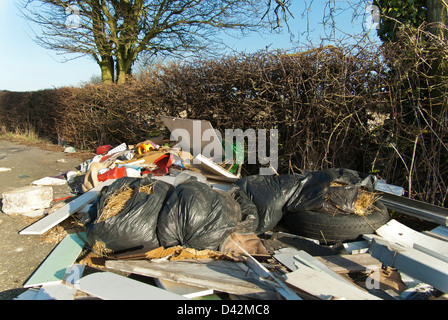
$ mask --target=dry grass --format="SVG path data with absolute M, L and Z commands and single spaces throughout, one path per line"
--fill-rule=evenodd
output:
M 370 192 L 365 190 L 360 190 L 360 194 L 359 192 L 358 198 L 355 204 L 355 209 L 354 213 L 361 216 L 369 215 L 370 214 L 377 209 L 374 204 L 379 198 L 378 194 L 374 192 Z
M 220 252 L 207 249 L 201 250 L 197 250 L 193 248 L 184 248 L 180 245 L 167 248 L 162 246 L 149 251 L 145 253 L 121 257 L 119 259 L 128 260 L 136 260 L 145 259 L 149 260 L 158 259 L 163 259 L 171 261 L 181 260 L 188 259 L 205 259 L 224 260 L 228 260 L 238 262 L 243 262 L 244 258 L 240 254 L 234 253 L 224 252 Z
M 58 225 L 45 232 L 42 236 L 42 240 L 45 242 L 51 243 L 55 243 L 56 244 L 61 242 L 68 234 L 64 227 Z
M 102 222 L 110 218 L 117 216 L 123 209 L 129 201 L 135 194 L 135 190 L 128 186 L 124 186 L 124 187 L 116 191 L 110 196 L 106 200 L 106 202 L 104 207 L 99 218 L 97 219 L 96 223 Z M 139 192 L 143 192 L 149 194 L 153 194 L 154 183 L 140 187 Z
M 97 223 L 103 222 L 108 219 L 116 216 L 120 213 L 135 193 L 135 190 L 127 186 L 125 186 L 117 191 L 106 199 L 105 205 L 99 217 L 96 222 Z
M 98 255 L 105 257 L 109 256 L 113 251 L 113 250 L 108 249 L 105 243 L 104 242 L 96 241 L 95 242 L 92 248 L 92 251 Z
M 152 194 L 154 192 L 154 188 L 155 182 L 141 187 L 140 186 L 139 192 L 143 192 L 148 194 Z

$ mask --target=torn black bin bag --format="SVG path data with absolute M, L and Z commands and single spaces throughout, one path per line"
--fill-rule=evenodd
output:
M 108 250 L 119 251 L 140 247 L 149 250 L 159 247 L 159 243 L 156 232 L 158 217 L 161 210 L 174 189 L 172 185 L 149 177 L 139 178 L 125 177 L 119 179 L 109 186 L 101 191 L 96 206 L 96 215 L 86 226 L 87 240 L 92 247 L 95 242 L 103 242 Z M 136 190 L 119 214 L 108 218 L 103 221 L 99 219 L 107 201 L 116 191 L 120 190 L 126 186 Z M 152 185 L 151 192 L 143 192 L 140 188 L 148 185 Z
M 302 185 L 304 177 L 300 175 L 294 175 L 282 174 L 284 175 L 272 176 L 263 176 L 257 175 L 245 177 L 235 182 L 235 183 L 247 196 L 256 206 L 258 215 L 258 226 L 255 232 L 257 235 L 265 232 L 276 226 L 284 214 L 283 209 L 285 205 L 291 197 Z
M 258 215 L 258 226 L 255 233 L 261 234 L 275 227 L 285 213 L 293 213 L 313 210 L 318 211 L 334 212 L 338 210 L 342 213 L 352 213 L 360 189 L 364 188 L 369 191 L 373 191 L 376 181 L 374 176 L 347 169 L 334 168 L 295 175 L 285 174 L 274 176 L 251 176 L 245 177 L 235 182 L 240 189 L 256 206 Z
M 179 245 L 200 250 L 206 249 L 217 250 L 222 242 L 234 231 L 241 220 L 241 210 L 240 206 L 236 200 L 232 198 L 230 194 L 212 188 L 208 185 L 198 181 L 194 178 L 190 178 L 177 186 L 160 213 L 157 228 L 157 233 L 161 246 L 168 247 Z
M 386 206 L 376 199 L 373 190 L 377 179 L 373 176 L 346 169 L 328 169 L 304 174 L 308 176 L 300 190 L 292 196 L 284 208 L 284 221 L 290 233 L 317 240 L 328 245 L 361 239 L 361 235 L 374 233 L 376 229 L 385 224 L 390 218 Z
M 259 220 L 257 207 L 250 199 L 246 193 L 242 191 L 240 187 L 234 184 L 229 187 L 227 193 L 239 204 L 241 211 L 241 220 L 238 224 L 237 228 L 235 232 L 243 234 L 255 233 L 257 229 L 259 224 Z
M 362 190 L 373 192 L 377 181 L 375 176 L 348 169 L 340 168 L 329 169 L 311 172 L 307 172 L 302 175 L 304 178 L 301 187 L 297 189 L 285 205 L 284 211 L 290 213 L 308 211 L 315 211 L 333 213 L 344 213 L 349 214 L 354 212 L 355 204 Z

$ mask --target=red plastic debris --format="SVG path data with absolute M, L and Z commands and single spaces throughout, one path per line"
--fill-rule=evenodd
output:
M 112 146 L 110 145 L 103 145 L 101 146 L 96 149 L 96 154 L 99 155 L 106 154 L 108 152 L 112 149 Z
M 127 176 L 126 170 L 127 169 L 123 166 L 119 167 L 114 167 L 114 168 L 109 170 L 102 174 L 98 174 L 97 179 L 98 177 L 98 181 L 102 182 L 111 179 L 116 179 Z

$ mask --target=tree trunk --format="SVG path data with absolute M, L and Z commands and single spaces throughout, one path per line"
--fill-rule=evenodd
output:
M 434 35 L 444 40 L 448 40 L 448 33 L 446 28 L 448 27 L 448 6 L 444 3 L 447 0 L 426 0 L 427 10 L 427 21 L 429 24 L 429 31 Z M 441 56 L 432 62 L 432 67 L 429 73 L 432 76 L 434 84 L 436 84 L 435 88 L 431 90 L 430 95 L 432 102 L 432 110 L 437 114 L 439 114 L 446 108 L 447 104 L 445 100 L 445 91 L 436 85 L 440 82 L 440 77 L 447 73 L 446 66 L 443 65 Z
M 122 84 L 126 82 L 126 77 L 127 73 L 125 69 L 124 68 L 121 63 L 117 63 L 117 84 Z
M 127 57 L 125 58 L 118 58 L 117 61 L 117 84 L 122 84 L 126 82 L 127 76 L 131 75 L 132 69 L 133 58 L 131 57 Z
M 427 12 L 427 20 L 430 24 L 429 31 L 435 35 L 439 36 L 445 39 L 448 39 L 448 33 L 444 27 L 448 25 L 448 7 L 444 4 L 444 0 L 426 0 Z
M 114 61 L 113 57 L 102 57 L 102 61 L 99 63 L 101 70 L 101 78 L 103 83 L 108 84 L 114 83 Z

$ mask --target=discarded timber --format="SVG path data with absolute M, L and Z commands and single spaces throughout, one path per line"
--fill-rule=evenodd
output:
M 346 255 L 338 255 L 315 257 L 315 258 L 320 261 L 328 267 L 333 271 L 337 273 L 347 273 L 366 272 L 366 271 L 379 269 L 382 267 L 382 263 L 377 259 L 373 257 L 368 253 L 362 253 L 364 254 Z
M 371 255 L 381 261 L 384 265 L 393 267 L 404 273 L 425 283 L 426 283 L 443 292 L 448 293 L 448 263 L 438 258 L 413 248 L 406 248 L 395 243 L 390 242 L 376 235 L 367 235 L 371 240 L 371 245 L 370 249 Z
M 106 263 L 106 267 L 111 269 L 143 275 L 156 278 L 166 279 L 186 284 L 242 296 L 258 299 L 277 300 L 278 296 L 275 290 L 260 280 L 256 279 L 258 276 L 243 264 L 222 260 L 191 260 L 173 261 L 151 262 L 147 260 L 128 261 L 108 260 Z
M 338 279 L 325 272 L 319 271 L 304 265 L 300 265 L 296 271 L 286 274 L 286 282 L 301 291 L 323 300 L 334 299 L 361 300 L 381 300 L 381 299 L 355 286 L 348 283 L 342 279 Z
M 391 194 L 387 193 L 381 193 L 381 200 L 388 209 L 394 210 L 404 214 L 419 218 L 423 220 L 433 222 L 443 226 L 448 226 L 448 209 L 439 206 L 435 206 L 427 203 Z
M 255 271 L 259 276 L 266 279 L 270 278 L 274 280 L 278 288 L 276 290 L 287 300 L 302 300 L 297 294 L 290 289 L 280 280 L 272 273 L 265 267 L 249 254 L 245 249 L 240 246 L 236 242 L 232 240 L 237 247 L 244 252 L 247 257 L 246 265 Z
M 100 195 L 99 194 L 103 187 L 108 186 L 114 182 L 114 178 L 103 182 L 96 187 L 90 190 L 49 215 L 41 219 L 19 232 L 19 234 L 24 235 L 39 235 L 44 233 L 50 229 L 66 219 L 71 215 L 75 213 L 82 208 L 87 205 Z
M 382 263 L 378 260 L 372 257 L 370 254 L 364 253 L 364 254 L 319 256 L 314 257 L 316 266 L 324 266 L 334 272 L 343 274 L 369 271 L 374 269 L 378 269 L 382 267 Z M 301 261 L 295 257 L 300 251 L 293 248 L 283 248 L 275 251 L 274 258 L 280 262 L 293 272 L 299 268 L 295 265 Z
M 83 248 L 85 243 L 83 239 L 85 238 L 85 233 L 80 233 L 81 238 L 76 234 L 68 234 L 55 248 L 26 282 L 23 287 L 26 288 L 52 283 L 60 283 L 64 278 L 66 276 L 67 270 L 76 260 Z
M 132 279 L 110 272 L 97 272 L 81 278 L 76 286 L 77 289 L 86 293 L 104 300 L 188 300 L 187 298 L 172 292 Z

